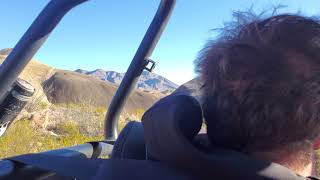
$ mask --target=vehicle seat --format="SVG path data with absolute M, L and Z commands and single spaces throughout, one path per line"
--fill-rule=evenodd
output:
M 165 102 L 169 105 L 163 105 L 170 109 L 170 111 L 164 112 L 158 112 L 163 115 L 156 116 L 158 117 L 160 122 L 162 118 L 173 119 L 171 118 L 179 119 L 183 119 L 187 120 L 183 122 L 175 128 L 182 127 L 183 135 L 187 137 L 190 140 L 192 140 L 194 136 L 198 134 L 202 124 L 202 118 L 201 109 L 197 102 L 193 98 L 191 102 L 188 96 L 182 95 L 184 96 L 174 96 L 178 98 L 166 98 L 160 102 Z M 119 159 L 130 159 L 145 160 L 147 159 L 146 152 L 145 140 L 144 135 L 144 129 L 142 123 L 136 121 L 132 121 L 127 123 L 120 133 L 118 138 L 114 145 L 111 157 Z M 177 112 L 178 109 L 182 109 L 186 112 Z M 149 111 L 153 111 L 156 109 L 151 107 Z M 193 121 L 189 121 L 186 119 L 193 119 Z M 183 108 L 176 108 L 183 105 Z M 147 116 L 150 113 L 146 113 Z M 168 114 L 171 117 L 167 117 Z M 145 119 L 145 117 L 141 119 Z
M 196 179 L 259 179 L 263 180 L 270 179 L 290 179 L 294 180 L 303 179 L 307 179 L 297 175 L 292 171 L 278 164 L 272 162 L 256 160 L 245 154 L 231 150 L 217 147 L 212 147 L 204 151 L 193 144 L 202 125 L 202 111 L 198 101 L 190 96 L 184 95 L 172 95 L 164 98 L 153 105 L 142 117 L 142 125 L 138 122 L 129 123 L 120 134 L 119 140 L 124 142 L 116 142 L 112 158 L 128 158 L 137 159 L 144 158 L 162 163 L 187 174 Z M 145 151 L 141 150 L 145 147 Z
M 132 121 L 128 123 L 127 123 L 125 127 L 122 130 L 116 142 L 115 142 L 111 156 L 111 158 L 120 159 L 128 159 L 145 160 L 146 158 L 146 153 L 144 139 L 144 133 L 143 128 L 141 122 Z
M 165 179 L 186 180 L 191 180 L 200 179 L 204 180 L 221 179 L 244 179 L 267 180 L 281 179 L 300 180 L 306 180 L 307 178 L 296 175 L 294 172 L 278 164 L 254 159 L 242 153 L 217 147 L 210 147 L 205 151 L 194 144 L 194 142 L 201 127 L 202 119 L 201 108 L 198 102 L 191 97 L 183 95 L 174 95 L 162 99 L 154 105 L 143 115 L 142 124 L 138 122 L 130 122 L 124 129 L 115 145 L 113 156 L 109 159 L 69 157 L 39 153 L 40 154 L 29 154 L 6 159 L 12 162 L 32 166 L 67 177 L 75 177 L 81 179 L 146 179 L 161 180 Z M 25 179 L 26 173 L 18 173 L 14 170 L 8 176 L 21 177 L 15 179 Z M 146 158 L 146 160 L 136 160 L 140 158 Z M 146 152 L 144 157 L 142 152 Z

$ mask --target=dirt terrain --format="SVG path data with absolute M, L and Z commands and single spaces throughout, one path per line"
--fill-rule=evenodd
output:
M 107 107 L 116 91 L 118 86 L 95 78 L 87 75 L 81 74 L 75 72 L 69 71 L 56 70 L 55 74 L 50 77 L 49 79 L 44 82 L 44 88 L 49 101 L 55 104 L 65 103 L 69 104 L 72 103 L 76 104 L 87 103 L 94 106 L 101 107 Z M 159 97 L 153 94 L 151 94 L 138 90 L 134 90 L 130 96 L 125 107 L 125 112 L 130 113 L 134 113 L 138 109 L 146 109 L 150 107 Z

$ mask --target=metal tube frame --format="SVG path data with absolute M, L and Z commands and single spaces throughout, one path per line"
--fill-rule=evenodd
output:
M 19 75 L 31 59 L 40 48 L 54 29 L 68 11 L 77 6 L 89 0 L 51 0 L 38 16 L 7 57 L 0 67 L 0 101 L 5 96 Z M 175 4 L 176 0 L 162 0 L 155 15 L 132 61 L 116 93 L 113 98 L 105 119 L 105 128 L 106 140 L 116 140 L 117 136 L 117 125 L 118 118 L 122 110 L 124 104 L 142 72 L 146 67 L 148 60 L 156 45 L 167 23 Z
M 137 81 L 148 63 L 148 60 L 152 53 L 156 45 L 159 40 L 162 33 L 166 26 L 174 7 L 176 0 L 162 0 L 155 15 L 141 43 L 127 71 L 119 87 L 112 100 L 107 113 L 105 120 L 105 136 L 106 140 L 111 141 L 116 141 L 118 134 L 118 121 L 120 114 L 127 99 L 131 92 L 135 87 Z
M 31 59 L 40 48 L 57 25 L 66 13 L 74 7 L 88 0 L 51 0 L 48 4 L 36 19 L 20 40 L 0 67 L 0 102 L 2 101 L 16 79 Z M 108 109 L 108 112 L 105 118 L 105 139 L 108 141 L 115 141 L 118 135 L 118 121 L 120 114 L 127 99 L 132 90 L 135 86 L 138 79 L 148 63 L 148 60 L 152 53 L 166 25 L 174 7 L 176 0 L 161 0 L 159 7 L 133 59 L 117 91 L 114 96 Z
M 59 155 L 69 157 L 76 157 L 84 156 L 88 158 L 95 158 L 102 155 L 110 155 L 113 147 L 113 143 L 116 139 L 118 134 L 117 130 L 118 120 L 119 116 L 128 97 L 135 85 L 139 77 L 148 64 L 151 55 L 166 25 L 174 7 L 176 0 L 162 0 L 155 15 L 123 79 L 117 91 L 112 100 L 107 114 L 105 120 L 105 141 L 97 142 L 92 142 L 76 146 L 45 152 L 44 153 Z M 51 0 L 39 15 L 19 41 L 5 60 L 0 67 L 0 102 L 2 101 L 19 75 L 31 59 L 40 48 L 53 30 L 58 24 L 67 12 L 78 5 L 79 5 L 89 0 Z M 16 167 L 12 161 L 4 160 L 0 162 L 0 179 L 17 170 L 24 175 L 29 176 L 48 175 L 49 172 L 33 167 L 29 166 Z
M 57 25 L 66 13 L 74 7 L 88 0 L 67 0 L 69 1 L 61 0 L 51 0 L 48 4 L 42 11 L 26 32 L 13 49 L 12 51 L 1 65 L 0 68 L 0 101 L 2 101 L 5 96 L 10 89 L 12 85 L 22 71 L 31 59 L 40 48 L 46 40 L 52 31 Z
M 81 145 L 70 147 L 49 151 L 43 152 L 40 154 L 56 155 L 57 156 L 78 158 L 97 158 L 103 156 L 109 156 L 112 150 L 113 146 L 104 142 L 90 142 Z M 56 173 L 50 172 L 39 168 L 28 165 L 22 166 L 20 164 L 10 160 L 10 158 L 5 160 L 0 160 L 0 179 L 9 179 L 13 175 L 17 176 L 16 179 L 42 179 L 39 177 L 47 177 Z

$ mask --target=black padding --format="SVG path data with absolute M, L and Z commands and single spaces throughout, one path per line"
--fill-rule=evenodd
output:
M 29 165 L 34 169 L 37 168 L 51 172 L 57 173 L 58 175 L 77 179 L 93 180 L 171 180 L 196 180 L 197 178 L 192 177 L 174 168 L 171 168 L 164 164 L 157 162 L 142 160 L 135 160 L 129 159 L 125 160 L 115 159 L 91 159 L 75 157 L 65 157 L 56 155 L 44 154 L 28 154 L 15 157 L 9 159 L 18 164 L 15 171 L 14 171 L 8 176 L 0 179 L 20 180 L 23 179 L 48 179 L 46 178 L 40 178 L 45 174 L 33 174 L 38 171 L 31 170 L 28 172 L 23 173 L 19 171 L 19 167 L 23 167 L 22 164 Z
M 95 176 L 94 180 L 199 180 L 198 178 L 189 175 L 175 168 L 170 167 L 162 163 L 150 161 L 134 160 L 126 160 L 110 159 L 109 161 L 107 160 L 101 165 L 96 176 Z
M 180 149 L 176 148 L 171 148 L 171 143 L 175 144 L 172 147 L 181 143 L 185 143 L 189 144 L 196 135 L 200 131 L 202 123 L 202 113 L 201 108 L 198 102 L 193 97 L 185 95 L 178 94 L 165 97 L 152 106 L 142 117 L 142 123 L 144 127 L 145 133 L 145 140 L 147 151 L 148 158 L 158 160 L 171 161 L 176 162 L 175 158 L 180 158 L 175 154 L 179 154 Z M 178 140 L 182 140 L 182 142 L 177 142 Z
M 158 129 L 161 131 L 163 130 L 168 132 L 167 128 L 171 129 L 170 133 L 178 134 L 183 136 L 191 141 L 198 133 L 200 131 L 202 123 L 202 114 L 201 107 L 196 99 L 190 96 L 184 95 L 175 95 L 171 96 L 167 96 L 159 101 L 148 110 L 144 115 L 142 119 L 143 126 L 148 125 L 148 123 L 152 123 L 154 125 L 160 122 L 162 127 L 162 125 L 166 126 Z
M 146 159 L 146 155 L 144 139 L 144 133 L 142 124 L 139 122 L 131 121 L 125 126 L 119 135 L 119 136 L 116 142 L 115 142 L 111 156 L 111 158 L 126 159 L 131 159 L 144 160 Z
M 283 179 L 289 179 L 296 180 L 305 178 L 297 176 L 294 172 L 286 168 L 275 163 L 257 160 L 239 152 L 232 151 L 226 149 L 214 148 L 208 153 L 201 151 L 194 146 L 191 141 L 192 138 L 200 128 L 202 119 L 200 106 L 196 100 L 191 97 L 184 95 L 173 95 L 160 100 L 145 113 L 142 119 L 145 135 L 145 140 L 148 156 L 161 162 L 172 166 L 201 179 L 255 179 L 260 180 Z

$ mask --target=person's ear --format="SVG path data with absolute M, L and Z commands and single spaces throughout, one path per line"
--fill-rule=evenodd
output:
M 317 137 L 313 143 L 313 149 L 315 150 L 319 150 L 320 148 L 320 137 L 318 137 L 318 139 Z

